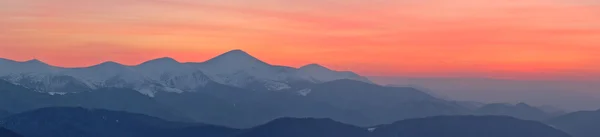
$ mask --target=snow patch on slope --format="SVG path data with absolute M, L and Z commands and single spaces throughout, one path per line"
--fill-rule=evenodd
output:
M 139 91 L 141 93 L 150 97 L 155 97 L 155 94 L 158 92 L 155 90 L 153 90 L 149 88 L 140 88 L 142 89 L 137 89 L 137 91 Z
M 53 96 L 56 95 L 65 95 L 69 93 L 66 92 L 46 92 L 49 94 Z
M 309 95 L 312 91 L 312 89 L 303 89 L 298 91 L 297 91 L 299 95 L 306 96 L 308 96 L 308 93 Z
M 370 132 L 374 132 L 377 128 L 368 128 L 367 130 Z
M 267 82 L 263 85 L 269 90 L 274 91 L 278 91 L 288 89 L 292 88 L 287 84 L 278 82 Z

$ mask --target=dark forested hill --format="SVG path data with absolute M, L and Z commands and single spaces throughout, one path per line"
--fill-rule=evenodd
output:
M 547 123 L 572 135 L 575 137 L 600 137 L 600 110 L 596 111 L 584 111 L 571 113 L 561 116 L 553 118 L 547 121 Z
M 372 137 L 570 137 L 570 135 L 539 122 L 522 120 L 514 118 L 501 116 L 439 116 L 426 118 L 405 120 L 388 125 L 381 126 L 376 128 L 373 133 Z
M 0 127 L 0 137 L 22 137 L 22 136 L 16 133 L 5 128 Z
M 358 127 L 334 121 L 330 119 L 299 118 L 281 118 L 260 126 L 245 130 L 235 137 L 365 137 L 369 135 L 369 132 L 365 129 Z
M 161 119 L 144 115 L 125 112 L 95 109 L 75 108 L 57 107 L 55 108 L 44 108 L 19 114 L 13 115 L 4 119 L 0 120 L 0 125 L 21 134 L 26 137 L 168 137 L 193 137 L 197 135 L 212 135 L 215 137 L 219 137 L 238 131 L 235 129 L 199 124 L 195 124 L 165 121 Z

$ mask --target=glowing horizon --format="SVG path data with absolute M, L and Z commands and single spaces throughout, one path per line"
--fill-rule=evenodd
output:
M 375 0 L 371 1 L 357 0 L 258 0 L 250 2 L 242 0 L 208 0 L 200 2 L 192 0 L 24 0 L 17 1 L 0 0 L 0 57 L 22 61 L 36 58 L 53 65 L 65 67 L 84 67 L 107 61 L 114 61 L 127 65 L 134 65 L 155 58 L 170 57 L 182 62 L 201 62 L 233 49 L 241 49 L 268 63 L 297 67 L 308 64 L 317 63 L 338 70 L 350 70 L 365 75 L 485 76 L 490 77 L 542 78 L 549 77 L 600 77 L 600 3 L 589 0 L 516 0 L 503 1 L 483 0 L 427 0 L 421 1 L 403 0 L 397 1 Z

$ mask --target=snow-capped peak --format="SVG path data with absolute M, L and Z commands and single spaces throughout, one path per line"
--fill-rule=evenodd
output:
M 261 83 L 264 85 L 269 85 L 270 89 L 278 89 L 287 88 L 290 86 L 282 82 L 286 77 L 281 72 L 279 67 L 273 66 L 262 61 L 241 50 L 233 50 L 216 57 L 203 63 L 194 64 L 195 67 L 200 69 L 214 81 L 218 83 L 239 87 L 244 87 L 256 82 Z
M 250 73 L 264 75 L 268 75 L 272 66 L 255 58 L 247 53 L 241 50 L 233 50 L 216 57 L 203 63 L 198 64 L 198 67 L 206 73 L 212 75 L 230 75 L 238 73 Z
M 233 50 L 228 52 L 227 52 L 211 59 L 205 62 L 205 63 L 212 64 L 231 64 L 236 65 L 234 64 L 240 65 L 257 64 L 264 65 L 268 65 L 268 64 L 252 56 L 246 52 L 241 50 Z

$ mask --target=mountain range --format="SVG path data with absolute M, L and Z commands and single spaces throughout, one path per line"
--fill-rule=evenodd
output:
M 437 116 L 439 117 L 434 117 L 414 119 L 405 120 L 382 126 L 374 129 L 374 136 L 379 137 L 569 137 L 570 135 L 564 132 L 551 127 L 540 122 L 533 121 L 521 120 L 515 118 L 503 116 Z
M 591 91 L 595 91 L 600 88 L 599 80 L 579 80 L 567 78 L 547 78 L 542 79 L 534 77 L 510 78 L 493 77 L 471 76 L 458 76 L 454 77 L 448 76 L 417 76 L 413 77 L 393 76 L 369 76 L 369 80 L 379 84 L 391 85 L 392 86 L 415 87 L 442 98 L 455 100 L 472 101 L 488 103 L 508 102 L 513 103 L 526 102 L 531 105 L 540 106 L 550 106 L 553 108 L 560 108 L 560 110 L 572 111 L 585 110 L 594 110 L 600 108 L 600 93 Z
M 113 62 L 107 62 L 84 68 L 67 68 L 52 66 L 38 60 L 32 60 L 24 62 L 19 62 L 6 59 L 0 59 L 0 78 L 8 81 L 34 89 L 39 92 L 54 94 L 63 94 L 88 91 L 96 89 L 110 87 L 135 89 L 149 96 L 153 96 L 159 92 L 193 92 L 203 88 L 210 83 L 217 83 L 229 86 L 248 89 L 276 91 L 296 89 L 305 84 L 320 83 L 342 79 L 351 79 L 366 82 L 371 82 L 366 78 L 351 72 L 334 71 L 316 64 L 307 65 L 299 68 L 272 65 L 255 58 L 242 50 L 233 50 L 204 62 L 181 63 L 171 58 L 162 58 L 151 60 L 135 66 L 128 66 Z
M 491 103 L 493 104 L 488 104 L 481 107 L 475 110 L 475 114 L 484 115 L 501 115 L 517 117 L 517 118 L 531 120 L 544 120 L 557 115 L 556 113 L 548 112 L 545 111 L 539 108 L 533 107 L 527 104 L 523 103 L 519 103 L 515 105 L 508 104 L 502 103 Z
M 125 88 L 102 88 L 87 92 L 73 93 L 62 95 L 52 95 L 35 91 L 25 87 L 0 80 L 0 109 L 18 113 L 41 108 L 66 106 L 67 107 L 75 107 L 96 108 L 145 114 L 173 121 L 201 122 L 211 124 L 235 127 L 250 127 L 282 117 L 306 117 L 329 118 L 356 125 L 367 126 L 385 123 L 401 119 L 440 115 L 466 114 L 470 111 L 451 101 L 440 100 L 411 88 L 384 87 L 362 82 L 350 80 L 340 80 L 323 83 L 308 87 L 303 90 L 310 90 L 311 94 L 303 94 L 295 92 L 251 91 L 244 89 L 216 84 L 207 85 L 207 89 L 201 91 L 177 93 L 171 92 L 160 92 L 151 97 L 134 90 Z
M 502 116 L 442 116 L 403 120 L 389 124 L 370 127 L 360 127 L 351 125 L 325 118 L 279 118 L 254 127 L 239 129 L 196 123 L 172 122 L 145 115 L 118 111 L 111 111 L 99 109 L 93 109 L 66 107 L 54 107 L 35 110 L 13 115 L 0 120 L 0 126 L 5 127 L 27 137 L 134 137 L 257 137 L 416 137 L 540 137 L 571 137 L 570 135 L 539 122 L 523 120 Z
M 360 126 L 372 126 L 404 119 L 444 115 L 483 114 L 481 115 L 506 115 L 524 119 L 538 120 L 548 117 L 546 113 L 539 113 L 539 109 L 524 104 L 514 105 L 486 105 L 452 101 L 438 98 L 415 88 L 407 87 L 392 87 L 376 85 L 364 77 L 352 72 L 336 71 L 316 64 L 312 64 L 297 68 L 268 64 L 240 50 L 233 50 L 204 62 L 194 63 L 182 63 L 170 58 L 162 58 L 149 61 L 133 66 L 122 65 L 114 62 L 108 62 L 84 68 L 67 68 L 52 66 L 37 60 L 22 62 L 0 59 L 0 110 L 5 110 L 10 113 L 19 113 L 49 107 L 82 107 L 139 113 L 172 121 L 187 122 L 195 122 L 239 128 L 253 127 L 283 117 L 299 117 L 328 118 L 345 123 Z

